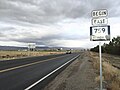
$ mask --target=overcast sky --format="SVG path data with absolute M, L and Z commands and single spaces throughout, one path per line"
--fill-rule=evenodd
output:
M 120 0 L 0 0 L 0 45 L 15 46 L 27 46 L 29 42 L 30 43 L 35 43 L 40 46 L 50 46 L 79 47 L 90 48 L 95 46 L 99 43 L 97 42 L 90 41 L 90 31 L 89 29 L 91 25 L 91 21 L 92 17 L 91 16 L 91 12 L 92 10 L 103 9 L 107 9 L 108 11 L 108 23 L 111 27 L 111 37 L 115 37 L 119 35 L 120 35 L 120 29 L 119 31 L 120 23 Z

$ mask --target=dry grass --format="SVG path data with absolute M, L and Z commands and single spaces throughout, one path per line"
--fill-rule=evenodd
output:
M 103 62 L 103 75 L 105 79 L 108 83 L 108 86 L 107 87 L 112 89 L 110 90 L 120 90 L 120 70 L 119 70 L 111 65 L 110 63 Z
M 25 57 L 32 56 L 41 56 L 53 54 L 60 54 L 65 52 L 47 52 L 41 51 L 43 52 L 37 51 L 30 51 L 32 52 L 24 51 L 0 51 L 0 59 L 2 60 L 6 59 L 4 60 L 8 59 L 6 60 L 12 59 Z
M 113 67 L 111 63 L 105 61 L 109 61 L 104 59 L 107 59 L 103 57 L 102 59 L 103 61 L 102 65 L 103 69 L 103 81 L 107 82 L 106 88 L 108 89 L 106 90 L 120 90 L 120 70 L 114 67 Z M 91 52 L 90 51 L 89 56 L 90 56 L 93 63 L 93 67 L 97 70 L 98 76 L 99 74 L 99 63 L 100 65 L 99 60 L 98 54 Z M 98 82 L 99 82 L 100 78 L 99 80 L 99 76 L 94 79 Z

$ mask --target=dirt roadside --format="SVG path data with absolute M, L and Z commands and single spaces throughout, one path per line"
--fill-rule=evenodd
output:
M 96 90 L 97 85 L 98 86 L 96 82 L 95 81 L 95 77 L 97 76 L 94 69 L 93 68 L 91 61 L 90 63 L 90 58 L 86 53 L 87 52 L 81 53 L 80 57 L 72 63 L 63 71 L 52 81 L 42 90 Z
M 59 54 L 63 54 L 66 52 L 58 51 L 50 51 L 52 52 L 48 51 L 33 51 L 27 52 L 29 51 L 0 51 L 0 61 L 7 60 L 12 60 L 17 59 L 30 57 L 39 56 L 52 55 Z

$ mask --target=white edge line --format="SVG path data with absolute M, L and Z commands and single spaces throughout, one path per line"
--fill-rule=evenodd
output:
M 78 57 L 80 56 L 78 54 L 77 56 L 73 58 L 59 67 L 45 76 L 31 85 L 25 89 L 23 90 L 29 90 L 36 85 L 51 75 L 63 67 L 67 64 L 69 63 Z

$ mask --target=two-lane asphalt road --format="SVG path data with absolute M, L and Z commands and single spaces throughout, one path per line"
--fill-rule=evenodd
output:
M 37 81 L 43 80 L 46 77 L 53 71 L 58 68 L 62 65 L 63 65 L 76 57 L 80 56 L 79 55 L 78 53 L 73 53 L 71 54 L 52 55 L 46 56 L 35 57 L 19 59 L 7 61 L 0 61 L 0 90 L 24 90 L 24 89 L 28 90 L 33 88 Z

